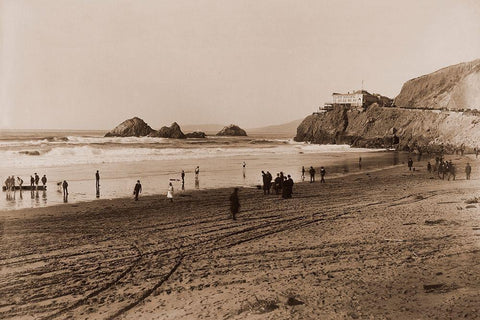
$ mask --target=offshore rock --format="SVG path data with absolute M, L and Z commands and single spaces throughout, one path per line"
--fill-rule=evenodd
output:
M 206 138 L 206 134 L 203 132 L 197 131 L 193 131 L 195 132 L 185 134 L 186 138 Z
M 134 118 L 126 120 L 120 124 L 111 131 L 106 134 L 105 133 L 105 137 L 129 137 L 134 136 L 138 137 L 142 136 L 146 136 L 150 134 L 155 131 L 146 123 L 141 119 L 135 116 Z
M 185 134 L 181 131 L 180 126 L 175 122 L 169 127 L 165 126 L 160 129 L 160 130 L 150 133 L 149 136 L 154 137 L 170 138 L 179 139 L 184 139 L 186 138 Z
M 230 125 L 225 127 L 216 134 L 218 136 L 247 136 L 247 135 L 246 131 L 242 129 L 238 126 L 233 124 Z

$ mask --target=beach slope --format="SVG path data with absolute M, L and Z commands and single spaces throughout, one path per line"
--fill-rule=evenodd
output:
M 166 202 L 165 195 L 145 197 L 136 202 L 131 199 L 104 200 L 37 209 L 2 212 L 0 218 L 0 318 L 5 319 L 326 319 L 362 318 L 387 319 L 476 318 L 480 302 L 480 209 L 478 203 L 468 204 L 478 194 L 479 180 L 466 181 L 460 175 L 456 181 L 438 180 L 424 170 L 422 163 L 412 172 L 401 166 L 329 180 L 325 183 L 301 183 L 295 185 L 292 199 L 282 200 L 276 195 L 264 196 L 259 189 L 240 189 L 241 210 L 237 222 L 228 218 L 230 189 L 197 191 L 178 195 L 173 203 Z

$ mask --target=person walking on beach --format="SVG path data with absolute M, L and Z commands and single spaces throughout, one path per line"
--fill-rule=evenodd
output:
M 96 192 L 99 193 L 100 181 L 100 177 L 99 170 L 97 170 L 95 175 L 96 183 Z
M 167 199 L 171 200 L 169 201 L 172 202 L 173 202 L 173 197 L 174 189 L 172 184 L 170 181 L 167 193 Z
M 411 157 L 409 157 L 407 163 L 409 170 L 410 172 L 412 169 L 413 165 L 413 161 Z
M 66 180 L 64 180 L 62 184 L 63 192 L 63 196 L 65 200 L 67 198 L 69 193 L 68 192 L 68 184 Z
M 36 172 L 34 175 L 35 177 L 35 181 L 34 179 L 36 187 L 38 188 L 38 183 L 39 185 L 40 178 Z
M 142 192 L 142 187 L 140 181 L 141 180 L 137 180 L 137 182 L 134 188 L 134 192 L 133 193 L 135 197 L 135 201 L 138 201 L 139 194 Z
M 185 174 L 184 170 L 182 170 L 181 175 L 182 185 L 184 185 Z
M 43 175 L 42 179 L 41 180 L 42 184 L 45 190 L 45 186 L 47 182 L 47 178 L 46 175 Z
M 234 220 L 236 220 L 236 216 L 239 211 L 240 205 L 238 194 L 238 188 L 234 188 L 234 190 L 230 197 L 230 208 L 233 221 Z
M 242 169 L 243 177 L 245 180 L 246 176 L 246 163 L 244 160 L 242 164 Z
M 33 191 L 33 189 L 35 180 L 33 176 L 30 176 L 30 186 Z
M 316 182 L 315 181 L 315 170 L 312 165 L 309 170 L 310 176 L 310 183 Z
M 305 179 L 305 168 L 306 167 L 302 166 L 302 171 L 301 171 L 302 173 L 301 178 L 303 182 Z
M 319 182 L 324 183 L 325 183 L 325 179 L 326 171 L 324 167 L 322 166 L 320 169 L 321 181 Z
M 466 176 L 466 180 L 470 180 L 470 176 L 472 168 L 471 167 L 469 163 L 467 162 L 465 169 Z
M 362 159 L 360 155 L 358 162 L 359 171 L 360 169 L 361 171 L 362 165 Z

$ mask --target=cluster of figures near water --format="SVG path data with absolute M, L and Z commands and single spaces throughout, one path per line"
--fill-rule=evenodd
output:
M 24 181 L 21 177 L 12 175 L 5 180 L 5 184 L 2 189 L 6 192 L 6 197 L 8 201 L 16 200 L 17 192 L 19 190 L 19 199 L 23 199 L 22 191 L 29 189 L 32 201 L 34 198 L 38 203 L 40 196 L 38 191 L 42 191 L 42 198 L 46 203 L 47 182 L 48 180 L 45 174 L 41 177 L 35 172 L 30 178 L 30 185 L 24 185 Z M 292 198 L 294 182 L 292 175 L 281 172 L 276 173 L 275 179 L 269 171 L 261 171 L 261 178 L 262 184 L 255 187 L 263 191 L 264 195 L 279 195 L 283 199 L 287 199 Z M 446 160 L 443 155 L 432 158 L 427 164 L 427 169 L 433 179 L 435 175 L 440 179 L 455 180 L 457 176 L 457 169 L 452 160 Z M 185 179 L 186 175 L 183 169 L 180 174 L 180 178 L 170 178 L 166 194 L 166 199 L 173 203 L 174 195 L 174 190 L 173 181 L 181 182 L 181 189 L 185 191 Z M 238 194 L 239 188 L 235 188 L 230 197 L 231 211 L 231 217 L 235 220 L 240 207 L 240 203 Z M 312 165 L 308 168 L 302 165 L 301 172 L 301 182 L 305 181 L 307 173 L 309 176 L 309 182 L 314 184 L 316 177 L 317 171 Z M 68 184 L 67 179 L 56 183 L 58 192 L 63 194 L 63 202 L 68 203 Z M 133 190 L 134 201 L 138 201 L 143 188 L 140 180 L 137 180 Z M 100 198 L 100 173 L 98 169 L 95 174 L 95 183 L 96 197 Z M 194 170 L 194 175 L 195 187 L 199 189 L 199 182 L 200 168 L 198 165 Z M 326 168 L 322 166 L 317 169 L 320 175 L 320 183 L 325 183 L 325 177 L 327 173 Z M 464 169 L 466 181 L 470 179 L 472 168 L 468 161 Z M 407 166 L 409 171 L 416 171 L 412 157 L 408 157 Z M 242 168 L 243 178 L 246 178 L 246 163 L 242 162 Z M 358 168 L 362 170 L 362 157 L 358 158 Z M 476 157 L 478 158 L 478 152 L 475 152 Z

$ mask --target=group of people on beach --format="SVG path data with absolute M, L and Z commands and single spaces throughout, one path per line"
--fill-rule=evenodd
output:
M 314 166 L 310 166 L 309 170 L 310 178 L 310 183 L 314 183 L 315 182 L 315 178 L 316 170 L 312 167 Z M 324 167 L 322 165 L 320 168 L 320 174 L 321 178 L 320 183 L 325 183 L 325 179 L 326 171 Z M 305 173 L 306 171 L 304 166 L 302 166 L 302 174 L 301 176 L 303 182 L 305 179 Z
M 264 195 L 270 194 L 270 192 L 272 185 L 276 195 L 281 194 L 282 198 L 286 199 L 292 197 L 294 183 L 292 177 L 288 174 L 286 175 L 282 172 L 277 173 L 275 180 L 269 171 L 265 172 L 261 170 L 263 184 L 262 188 L 264 192 Z
M 14 175 L 11 176 L 7 177 L 7 178 L 4 183 L 6 191 L 14 191 L 18 189 L 18 190 L 22 191 L 23 189 L 23 185 L 24 181 L 21 177 L 17 176 L 16 180 Z M 39 183 L 41 181 L 43 189 L 45 189 L 47 182 L 47 178 L 45 174 L 41 179 L 40 177 L 37 173 L 33 173 L 35 174 L 30 176 L 30 190 L 38 189 Z

